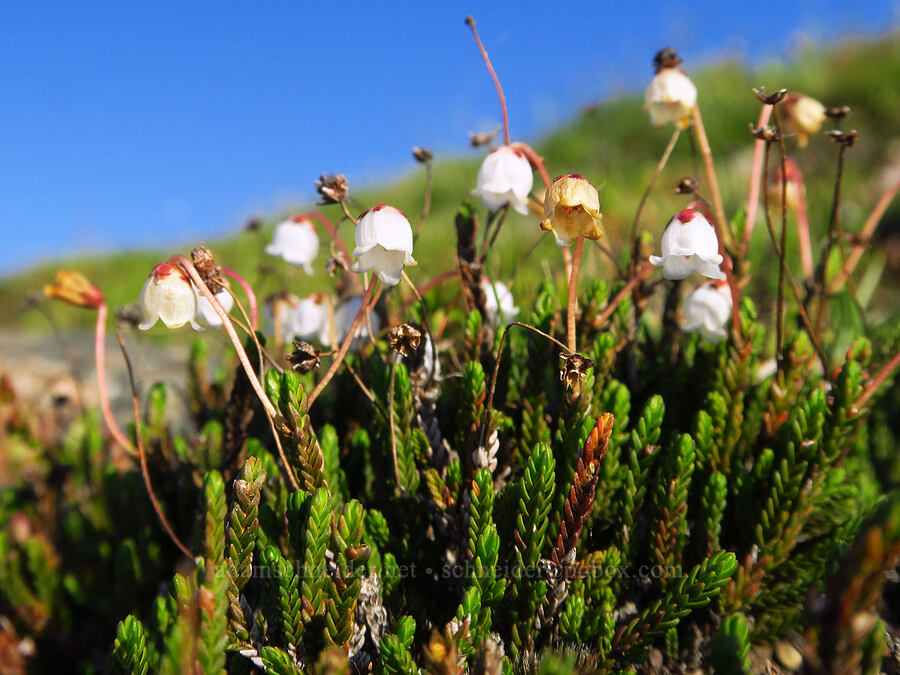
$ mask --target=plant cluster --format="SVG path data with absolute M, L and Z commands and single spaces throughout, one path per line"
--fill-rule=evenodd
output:
M 0 653 L 13 670 L 109 667 L 127 673 L 332 673 L 683 672 L 690 669 L 743 673 L 767 666 L 753 645 L 776 644 L 781 665 L 814 673 L 880 672 L 896 639 L 889 606 L 880 606 L 887 574 L 900 560 L 900 514 L 895 437 L 888 421 L 900 414 L 896 392 L 883 396 L 900 360 L 897 324 L 872 325 L 847 348 L 838 343 L 831 316 L 837 298 L 849 298 L 866 321 L 853 281 L 862 248 L 900 184 L 885 196 L 858 237 L 848 238 L 841 221 L 841 172 L 856 134 L 835 129 L 837 176 L 827 238 L 816 252 L 806 222 L 802 176 L 786 154 L 789 144 L 805 145 L 829 116 L 839 123 L 847 114 L 797 94 L 755 92 L 762 109 L 753 130 L 754 163 L 746 210 L 726 214 L 694 87 L 672 49 L 659 52 L 646 103 L 653 123 L 674 131 L 634 217 L 629 249 L 616 252 L 605 245 L 599 192 L 587 178 L 574 172 L 551 179 L 542 159 L 526 143 L 510 141 L 504 95 L 474 26 L 467 20 L 501 98 L 504 139 L 486 157 L 471 199 L 464 199 L 455 217 L 454 268 L 417 286 L 408 274 L 431 194 L 416 227 L 394 206 L 380 204 L 354 216 L 344 176 L 321 176 L 318 193 L 356 227 L 352 251 L 328 216 L 316 210 L 280 224 L 268 252 L 310 272 L 320 251 L 316 225 L 327 229 L 334 294 L 295 298 L 287 291 L 258 304 L 252 286 L 202 247 L 155 265 L 140 295 L 139 329 L 206 325 L 227 335 L 238 358 L 230 373 L 212 369 L 202 335 L 187 359 L 187 401 L 156 384 L 142 402 L 132 378 L 134 423 L 122 430 L 111 412 L 105 374 L 105 294 L 80 274 L 64 271 L 44 293 L 97 313 L 97 368 L 102 418 L 88 410 L 57 445 L 45 444 L 8 386 L 0 398 L 0 434 L 34 453 L 32 468 L 0 497 Z M 490 273 L 491 252 L 509 209 L 532 214 L 559 246 L 561 261 L 526 303 Z M 681 134 L 693 134 L 703 174 L 678 180 L 684 206 L 654 238 L 640 231 L 641 213 Z M 750 232 L 765 220 L 778 279 L 770 328 L 748 294 Z M 617 271 L 610 279 L 579 280 L 584 252 L 610 257 Z M 795 278 L 786 249 L 789 222 L 798 229 L 804 269 Z M 184 404 L 191 429 L 174 430 L 166 412 Z M 431 176 L 431 152 L 415 149 Z M 127 363 L 126 330 L 118 336 Z

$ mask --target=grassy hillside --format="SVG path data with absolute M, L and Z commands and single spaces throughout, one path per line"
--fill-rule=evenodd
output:
M 757 118 L 759 106 L 750 88 L 763 85 L 769 92 L 784 87 L 812 95 L 828 105 L 850 105 L 854 114 L 843 126 L 860 131 L 859 143 L 849 151 L 845 175 L 844 222 L 847 232 L 858 229 L 882 189 L 878 175 L 891 154 L 900 154 L 900 36 L 891 35 L 876 41 L 843 43 L 800 53 L 792 63 L 750 70 L 738 63 L 727 62 L 691 73 L 698 85 L 701 107 L 714 153 L 729 216 L 745 203 L 752 140 L 747 125 Z M 642 97 L 635 95 L 608 101 L 580 112 L 567 124 L 534 143 L 553 175 L 577 170 L 598 185 L 611 249 L 624 258 L 623 241 L 639 198 L 669 138 L 670 129 L 653 129 L 641 109 Z M 135 301 L 151 266 L 172 252 L 168 251 L 129 251 L 96 257 L 73 257 L 38 266 L 20 275 L 0 280 L 0 314 L 3 327 L 47 328 L 47 320 L 35 311 L 20 311 L 25 298 L 51 279 L 54 270 L 65 266 L 81 270 L 104 289 L 113 308 Z M 412 276 L 421 283 L 452 265 L 453 213 L 472 186 L 483 153 L 471 150 L 466 157 L 435 160 L 433 207 L 414 255 L 421 263 Z M 327 288 L 331 283 L 320 270 L 325 258 L 321 253 L 317 274 L 309 278 L 261 252 L 273 225 L 284 214 L 268 214 L 261 231 L 206 241 L 222 262 L 246 275 L 262 295 L 287 287 L 299 294 Z M 796 156 L 807 179 L 810 220 L 814 244 L 821 241 L 830 211 L 836 149 L 822 133 Z M 670 189 L 679 176 L 695 173 L 692 149 L 685 134 L 644 213 L 643 226 L 658 236 L 667 218 L 685 202 Z M 360 210 L 380 201 L 395 204 L 415 220 L 424 200 L 424 169 L 414 169 L 403 179 L 391 184 L 352 191 Z M 499 258 L 490 262 L 498 278 L 510 277 L 521 254 L 542 237 L 535 218 L 514 216 L 500 236 Z M 515 283 L 520 292 L 529 290 L 542 275 L 541 258 L 559 265 L 559 255 L 549 235 L 538 244 L 528 264 L 516 270 Z M 764 226 L 756 229 L 754 294 L 765 294 L 775 271 Z M 51 310 L 63 328 L 94 320 L 91 314 L 55 307 Z M 890 209 L 878 233 L 883 237 L 898 231 L 900 202 Z M 882 307 L 896 306 L 896 284 L 887 279 L 875 301 Z M 587 274 L 609 267 L 609 263 L 597 253 L 587 258 Z M 347 220 L 340 227 L 345 238 L 352 243 L 353 227 Z M 198 242 L 172 242 L 185 252 Z M 333 206 L 328 213 L 336 220 L 340 212 Z M 637 91 L 647 83 L 634 82 Z

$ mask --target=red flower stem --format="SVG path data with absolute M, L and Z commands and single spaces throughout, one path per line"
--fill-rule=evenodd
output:
M 374 274 L 367 287 L 359 309 L 351 325 L 337 354 L 330 365 L 328 370 L 310 394 L 307 400 L 307 411 L 311 408 L 315 401 L 333 377 L 350 348 L 360 323 L 366 315 L 377 281 L 378 277 Z
M 502 113 L 505 144 L 510 145 L 510 139 L 508 118 L 506 102 L 500 83 L 477 31 L 474 20 L 472 16 L 468 16 L 465 21 L 467 25 L 471 28 L 474 38 L 495 86 L 500 102 Z
M 223 322 L 224 327 L 235 348 L 237 355 L 254 390 L 268 415 L 273 419 L 277 419 L 278 413 L 274 406 L 267 396 L 246 353 L 228 314 L 208 288 L 190 260 L 183 255 L 178 254 L 171 258 L 176 262 L 188 273 L 195 285 L 208 301 Z
M 577 296 L 577 288 L 583 249 L 584 240 L 584 236 L 579 236 L 576 241 L 571 274 L 569 281 L 567 305 L 567 347 L 570 352 L 576 352 L 576 328 Z
M 147 492 L 153 507 L 162 525 L 172 541 L 185 556 L 193 560 L 192 554 L 177 536 L 166 518 L 153 489 L 150 479 L 142 440 L 140 408 L 132 367 L 121 332 L 116 333 L 126 363 L 132 394 L 133 410 L 136 442 L 142 475 Z
M 324 214 L 317 210 L 312 210 L 301 215 L 304 217 L 312 218 L 318 221 L 320 225 L 326 229 L 333 240 L 347 257 L 348 261 L 352 258 L 349 250 L 332 222 Z
M 720 243 L 723 235 L 727 237 L 726 243 L 730 248 L 733 242 L 727 227 L 727 221 L 717 177 L 715 170 L 711 149 L 705 130 L 699 108 L 696 104 L 692 110 L 694 125 L 699 148 L 702 155 L 711 193 L 714 214 L 719 224 Z
M 258 320 L 258 305 L 256 296 L 251 286 L 247 280 L 237 272 L 228 268 L 222 268 L 222 274 L 235 280 L 242 288 L 247 296 L 249 305 L 251 326 L 254 331 L 258 330 L 259 323 Z
M 798 200 L 796 211 L 799 243 L 803 272 L 806 279 L 812 279 L 815 272 L 810 239 L 807 206 L 804 191 L 804 186 L 802 181 L 799 180 L 794 183 L 797 190 Z
M 897 367 L 900 363 L 900 350 L 893 357 L 882 369 L 875 377 L 857 400 L 852 407 L 860 410 L 868 401 L 877 390 Z
M 858 235 L 860 242 L 855 245 L 848 258 L 847 265 L 847 271 L 852 273 L 864 252 L 865 242 L 870 238 L 893 199 L 900 190 L 900 179 L 894 184 L 880 198 Z M 829 293 L 834 293 L 840 290 L 841 286 L 847 279 L 843 269 L 831 283 L 828 289 Z
M 519 141 L 517 141 L 510 146 L 514 149 L 521 150 L 526 156 L 530 162 L 538 171 L 546 187 L 549 187 L 552 181 L 546 168 L 544 160 L 529 144 Z
M 116 421 L 112 413 L 105 368 L 105 331 L 108 309 L 106 304 L 102 303 L 98 308 L 95 336 L 95 365 L 98 390 L 102 414 L 108 430 L 115 441 L 124 449 L 133 455 L 137 452 Z
M 753 161 L 751 171 L 742 249 L 742 256 L 746 257 L 747 249 L 755 224 L 760 192 L 762 173 L 763 159 L 766 141 L 762 139 L 757 139 L 754 144 Z M 770 105 L 764 105 L 761 111 L 756 128 L 766 126 L 771 115 L 772 109 Z

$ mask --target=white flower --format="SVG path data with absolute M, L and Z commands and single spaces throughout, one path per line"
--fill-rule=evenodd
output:
M 413 238 L 411 225 L 404 214 L 396 208 L 382 204 L 365 212 L 359 219 L 355 233 L 356 246 L 352 254 L 357 260 L 353 263 L 352 270 L 361 273 L 373 270 L 383 283 L 389 286 L 395 286 L 400 282 L 403 266 L 417 264 L 412 256 Z
M 329 302 L 322 294 L 312 294 L 298 301 L 292 313 L 292 319 L 291 323 L 292 337 L 298 337 L 303 340 L 310 341 L 321 333 L 323 326 L 327 325 L 329 312 Z
M 433 368 L 433 378 L 438 378 L 441 372 L 440 363 L 435 347 L 434 342 L 429 335 L 426 340 L 423 356 L 423 372 L 428 376 L 432 375 Z
M 663 126 L 669 122 L 675 123 L 678 127 L 685 129 L 690 125 L 692 110 L 697 100 L 697 91 L 696 87 L 687 75 L 682 71 L 674 67 L 662 67 L 658 71 L 645 91 L 645 109 L 650 113 L 651 123 L 655 126 Z
M 319 252 L 319 240 L 312 222 L 301 216 L 296 216 L 280 223 L 275 229 L 272 243 L 265 248 L 265 252 L 270 255 L 281 256 L 287 263 L 304 268 L 308 275 L 313 273 L 311 264 Z
M 719 266 L 724 258 L 718 253 L 718 242 L 715 230 L 703 215 L 693 209 L 684 209 L 674 216 L 668 224 L 662 238 L 662 256 L 650 256 L 650 262 L 655 266 L 662 266 L 663 275 L 668 279 L 678 280 L 686 278 L 694 271 L 714 279 L 720 279 L 724 276 Z
M 267 297 L 263 307 L 265 325 L 271 327 L 271 331 L 279 337 L 282 341 L 287 342 L 293 339 L 294 333 L 295 311 L 300 301 L 295 295 L 287 292 L 282 292 Z
M 215 327 L 221 326 L 223 322 L 210 303 L 204 295 L 194 286 L 192 286 L 196 295 L 197 305 L 197 311 L 196 320 L 202 319 L 208 326 Z M 230 313 L 234 305 L 234 298 L 227 289 L 224 289 L 214 296 L 222 306 L 226 313 Z
M 494 282 L 492 285 L 484 276 L 481 282 L 481 286 L 486 296 L 485 309 L 491 324 L 496 325 L 500 323 L 506 323 L 515 320 L 520 308 L 515 306 L 513 296 L 507 287 L 501 282 Z
M 478 172 L 476 188 L 472 192 L 473 196 L 480 197 L 485 208 L 495 211 L 508 204 L 516 211 L 523 215 L 528 215 L 528 196 L 533 186 L 533 172 L 530 164 L 524 153 L 509 146 L 501 146 L 490 153 L 483 162 Z
M 703 339 L 712 343 L 717 343 L 727 336 L 726 328 L 732 311 L 733 301 L 729 287 L 724 283 L 711 282 L 699 287 L 685 299 L 683 306 L 684 321 L 682 328 L 686 331 L 699 331 Z
M 342 343 L 362 305 L 362 296 L 354 296 L 338 306 L 330 320 L 324 322 L 319 334 L 320 341 L 327 346 L 338 345 Z M 369 335 L 367 322 L 364 316 L 357 329 L 355 339 Z M 380 318 L 372 311 L 369 318 L 373 332 L 378 333 L 381 327 Z M 332 332 L 336 340 L 333 344 L 331 338 Z
M 162 263 L 155 266 L 141 291 L 139 303 L 143 318 L 138 328 L 148 330 L 160 319 L 169 328 L 177 328 L 189 323 L 197 330 L 202 330 L 195 322 L 197 311 L 197 299 L 187 274 L 177 266 L 167 263 Z

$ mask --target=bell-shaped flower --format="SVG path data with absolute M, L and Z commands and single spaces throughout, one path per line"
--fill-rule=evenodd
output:
M 169 328 L 177 328 L 189 323 L 197 330 L 201 330 L 194 320 L 197 314 L 197 298 L 189 277 L 180 267 L 167 263 L 162 263 L 155 266 L 141 291 L 139 302 L 142 318 L 138 328 L 148 330 L 160 319 Z
M 690 126 L 692 111 L 697 101 L 697 91 L 696 87 L 687 75 L 681 70 L 675 67 L 662 67 L 657 72 L 645 92 L 645 109 L 650 113 L 651 123 L 655 126 L 663 126 L 671 121 L 680 128 L 685 129 Z
M 784 188 L 788 210 L 795 210 L 799 207 L 804 190 L 803 176 L 795 160 L 791 157 L 785 157 L 785 171 L 782 173 L 782 164 L 778 162 L 769 178 L 766 188 L 766 196 L 771 204 L 781 206 L 783 179 L 786 175 Z
M 323 327 L 327 324 L 329 312 L 329 303 L 326 297 L 321 294 L 312 294 L 298 301 L 292 313 L 292 337 L 298 337 L 302 340 L 309 341 L 319 335 Z
M 684 209 L 674 216 L 668 224 L 662 238 L 662 256 L 650 256 L 650 262 L 655 266 L 662 267 L 663 274 L 667 279 L 678 280 L 686 278 L 694 271 L 714 279 L 720 279 L 724 276 L 719 266 L 723 259 L 718 250 L 719 246 L 715 230 L 703 215 L 694 209 Z
M 338 306 L 329 320 L 325 321 L 319 333 L 319 338 L 323 345 L 330 346 L 340 345 L 343 341 L 362 305 L 362 296 L 353 296 Z M 376 313 L 369 313 L 368 322 L 364 318 L 359 324 L 354 339 L 369 336 L 369 322 L 373 332 L 378 333 L 381 328 L 381 322 Z
M 597 189 L 580 174 L 570 174 L 557 177 L 545 192 L 544 211 L 545 218 L 540 225 L 543 230 L 553 232 L 558 247 L 568 247 L 573 240 L 580 236 L 595 240 L 603 237 L 602 216 L 599 210 L 599 198 Z
M 264 323 L 272 333 L 276 335 L 281 341 L 288 342 L 292 340 L 294 336 L 295 311 L 300 301 L 295 295 L 285 291 L 269 295 L 264 301 L 263 310 Z
M 205 296 L 194 287 L 197 301 L 197 315 L 195 321 L 202 319 L 208 326 L 215 327 L 221 326 L 224 323 Z M 234 298 L 226 288 L 215 295 L 216 300 L 221 304 L 226 313 L 230 313 L 234 305 Z
M 533 186 L 533 173 L 531 165 L 523 152 L 507 145 L 495 149 L 485 158 L 478 172 L 476 188 L 472 192 L 473 196 L 480 197 L 485 208 L 495 211 L 508 204 L 516 211 L 523 215 L 528 215 L 528 196 Z
M 393 207 L 381 204 L 363 213 L 358 222 L 355 233 L 356 246 L 352 254 L 357 260 L 353 263 L 352 270 L 359 273 L 374 271 L 385 285 L 394 286 L 400 282 L 403 266 L 417 264 L 412 256 L 413 238 L 411 225 L 403 212 Z
M 520 309 L 515 305 L 513 297 L 509 289 L 501 282 L 490 283 L 485 276 L 481 278 L 481 287 L 485 295 L 485 310 L 492 325 L 514 321 Z
M 681 328 L 686 331 L 699 331 L 703 339 L 712 343 L 717 343 L 727 336 L 726 328 L 732 311 L 733 301 L 729 287 L 723 282 L 711 282 L 699 287 L 686 298 L 683 305 L 683 311 L 684 321 Z
M 264 249 L 267 254 L 282 257 L 286 262 L 304 269 L 308 275 L 313 273 L 311 262 L 317 257 L 319 249 L 319 240 L 312 222 L 308 219 L 301 216 L 295 216 L 284 221 L 276 226 L 272 242 Z
M 788 133 L 796 135 L 798 146 L 802 148 L 808 144 L 808 136 L 817 133 L 821 128 L 826 118 L 826 108 L 822 103 L 808 96 L 797 93 L 790 93 L 783 101 L 781 106 L 784 116 L 784 128 Z

